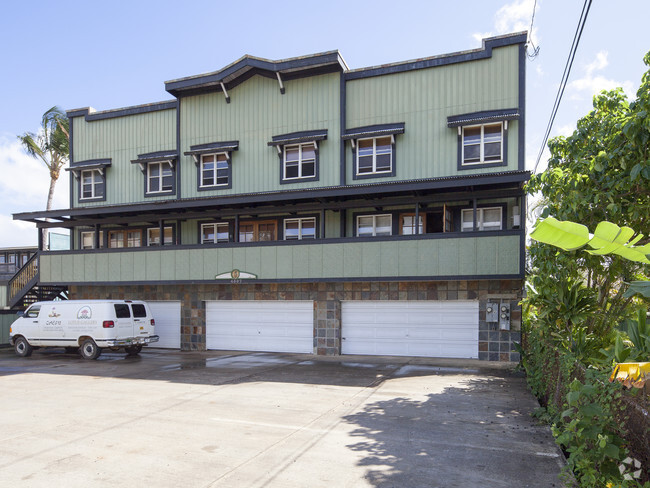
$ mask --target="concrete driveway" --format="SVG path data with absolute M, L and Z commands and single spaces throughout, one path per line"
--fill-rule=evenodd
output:
M 149 349 L 137 357 L 106 353 L 97 361 L 86 361 L 58 350 L 36 351 L 31 358 L 18 358 L 9 349 L 0 351 L 0 393 L 2 409 L 0 424 L 0 486 L 275 487 L 561 487 L 558 477 L 563 461 L 547 427 L 536 424 L 528 415 L 538 404 L 528 392 L 523 378 L 498 365 L 472 361 L 354 357 L 320 358 L 304 355 L 225 352 L 189 353 Z

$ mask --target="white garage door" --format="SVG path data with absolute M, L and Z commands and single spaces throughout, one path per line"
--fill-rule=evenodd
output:
M 206 306 L 206 349 L 309 353 L 313 353 L 313 301 L 207 301 Z
M 160 337 L 159 342 L 152 343 L 150 347 L 154 347 L 180 349 L 181 335 L 181 305 L 180 301 L 147 301 L 155 320 L 155 333 Z
M 478 358 L 478 301 L 344 301 L 342 305 L 342 354 L 443 357 L 462 358 Z

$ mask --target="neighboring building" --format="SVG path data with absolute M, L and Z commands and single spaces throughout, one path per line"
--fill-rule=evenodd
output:
M 319 354 L 381 354 L 518 360 L 513 344 L 521 339 L 519 301 L 523 290 L 525 239 L 525 194 L 522 188 L 530 174 L 524 169 L 525 32 L 486 39 L 480 49 L 351 71 L 337 51 L 277 61 L 245 56 L 217 72 L 165 82 L 172 101 L 99 112 L 87 108 L 69 111 L 71 139 L 70 209 L 17 214 L 13 218 L 35 222 L 39 228 L 65 227 L 71 230 L 72 251 L 40 252 L 37 281 L 42 286 L 67 286 L 71 298 L 141 298 L 153 302 L 162 345 L 187 350 L 226 349 L 301 352 Z M 9 298 L 12 306 L 20 306 L 23 291 Z

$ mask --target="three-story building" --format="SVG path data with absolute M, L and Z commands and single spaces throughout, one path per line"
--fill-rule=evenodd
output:
M 525 32 L 486 39 L 479 49 L 363 69 L 350 69 L 337 51 L 275 61 L 246 56 L 216 72 L 165 82 L 171 101 L 105 111 L 89 108 L 70 110 L 70 209 L 17 214 L 14 218 L 36 222 L 37 227 L 63 227 L 71 229 L 72 250 L 38 253 L 35 283 L 68 287 L 70 298 L 141 298 L 153 303 L 162 345 L 187 350 L 221 349 L 300 352 L 319 354 L 372 354 L 478 358 L 488 360 L 518 360 L 513 344 L 519 341 L 520 312 L 517 304 L 523 289 L 525 242 L 525 195 L 522 188 L 529 175 L 524 166 Z M 19 304 L 27 290 L 28 284 L 8 298 L 11 304 Z

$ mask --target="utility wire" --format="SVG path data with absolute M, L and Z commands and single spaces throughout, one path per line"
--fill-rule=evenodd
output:
M 585 0 L 576 31 L 561 81 L 545 134 L 536 162 L 533 173 L 535 173 L 540 162 L 543 152 L 545 148 L 559 107 L 569 76 L 578 46 L 586 21 L 590 8 L 592 0 Z
M 533 30 L 533 26 L 535 15 L 537 0 L 535 0 L 533 10 L 529 32 L 529 43 L 532 48 L 532 52 L 530 53 L 526 52 L 528 58 L 532 60 L 532 59 L 536 58 L 539 53 L 540 48 L 534 45 L 532 38 Z

